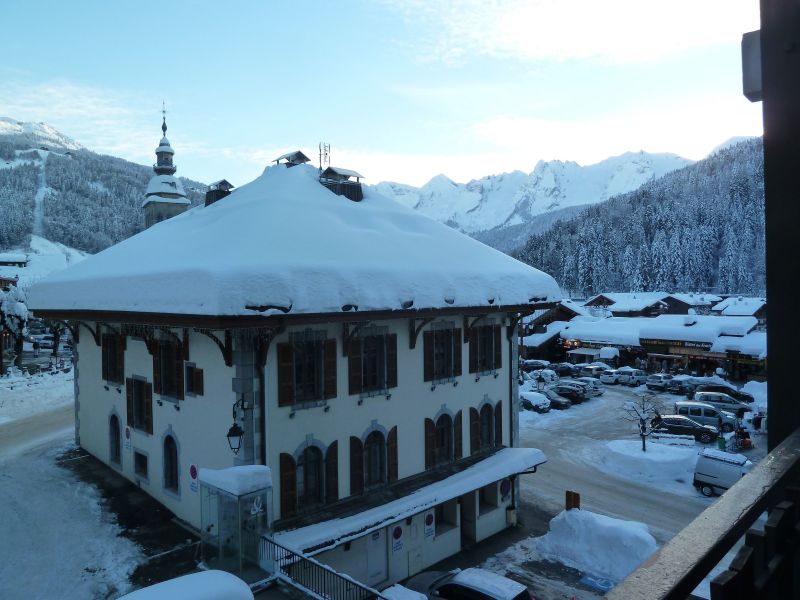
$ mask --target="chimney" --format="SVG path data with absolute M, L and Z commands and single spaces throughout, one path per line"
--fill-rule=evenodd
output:
M 223 179 L 210 184 L 206 192 L 205 199 L 205 206 L 208 206 L 229 195 L 234 186 L 228 181 Z

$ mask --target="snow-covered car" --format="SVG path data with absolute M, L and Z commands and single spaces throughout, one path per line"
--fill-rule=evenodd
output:
M 619 376 L 619 383 L 634 387 L 646 383 L 647 374 L 642 370 L 627 366 L 624 366 L 617 369 Z
M 200 600 L 253 600 L 253 595 L 249 587 L 244 581 L 232 574 L 217 570 L 208 570 L 182 576 L 140 589 L 122 596 L 120 600 L 161 600 L 165 598 L 190 598 Z
M 701 402 L 709 404 L 719 409 L 733 413 L 740 419 L 744 417 L 744 413 L 752 411 L 752 407 L 748 404 L 740 401 L 725 393 L 704 391 L 696 391 L 692 399 L 697 402 Z
M 585 384 L 589 387 L 589 391 L 592 396 L 601 396 L 604 392 L 604 387 L 600 380 L 596 378 L 592 377 L 579 377 L 575 380 Z
M 525 586 L 515 581 L 480 568 L 470 568 L 463 570 L 458 569 L 448 572 L 436 571 L 424 572 L 411 578 L 405 583 L 405 587 L 424 594 L 430 599 L 461 600 L 471 599 L 494 600 L 532 600 L 531 594 Z
M 523 359 L 520 364 L 521 369 L 529 372 L 534 370 L 547 368 L 550 364 L 549 361 L 540 359 Z
M 534 391 L 522 391 L 519 394 L 521 408 L 534 411 L 540 413 L 547 413 L 550 409 L 550 400 L 545 394 Z
M 663 433 L 675 435 L 692 435 L 698 441 L 702 443 L 711 443 L 718 437 L 719 431 L 715 426 L 703 425 L 683 415 L 667 415 L 654 418 L 651 422 L 651 428 L 654 433 Z
M 666 391 L 670 393 L 679 394 L 687 394 L 694 390 L 697 385 L 695 378 L 689 375 L 675 375 L 674 377 L 666 382 Z
M 674 377 L 668 374 L 661 373 L 648 376 L 645 383 L 648 390 L 665 391 L 667 382 Z
M 736 388 L 729 384 L 719 383 L 704 383 L 700 382 L 690 393 L 686 392 L 688 396 L 692 396 L 697 392 L 705 391 L 712 392 L 719 392 L 724 393 L 740 401 L 748 403 L 754 402 L 754 397 L 750 394 Z
M 615 369 L 604 371 L 600 374 L 598 378 L 602 383 L 607 384 L 618 384 L 620 376 L 619 371 Z
M 577 384 L 570 382 L 560 381 L 559 383 L 554 385 L 551 389 L 557 394 L 570 400 L 572 404 L 577 404 L 582 402 L 588 397 L 585 389 Z
M 677 401 L 674 406 L 675 414 L 684 415 L 695 421 L 704 425 L 718 426 L 721 420 L 722 424 L 721 428 L 723 433 L 728 433 L 733 431 L 737 428 L 738 424 L 735 414 L 726 411 L 722 411 L 712 405 L 705 403 L 690 401 Z
M 557 382 L 559 378 L 558 374 L 554 371 L 550 369 L 542 369 L 538 370 L 532 371 L 531 370 L 530 375 L 534 383 L 538 384 L 540 376 L 544 380 L 544 384 L 551 384 Z
M 577 365 L 570 363 L 563 362 L 559 363 L 554 363 L 549 365 L 549 368 L 553 370 L 560 376 L 571 376 L 577 369 Z
M 550 408 L 557 410 L 564 410 L 569 408 L 572 406 L 572 402 L 568 399 L 558 394 L 552 389 L 546 389 L 542 392 L 550 401 Z
M 518 382 L 519 386 L 524 386 L 527 382 L 532 381 L 531 375 L 527 372 L 524 371 L 520 369 L 519 371 L 518 378 Z
M 600 366 L 600 365 L 589 364 L 587 365 L 582 365 L 577 375 L 583 376 L 596 377 L 604 371 L 609 370 L 607 367 Z

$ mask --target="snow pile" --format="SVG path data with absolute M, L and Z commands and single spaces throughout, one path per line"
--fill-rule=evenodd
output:
M 74 400 L 73 371 L 66 373 L 59 371 L 54 374 L 46 372 L 42 372 L 28 376 L 22 376 L 12 375 L 8 377 L 0 377 L 0 425 L 9 422 L 43 413 L 71 404 Z
M 280 165 L 267 168 L 262 176 L 208 207 L 198 207 L 158 224 L 32 287 L 29 305 L 33 310 L 93 310 L 205 315 L 253 315 L 289 314 L 464 307 L 496 308 L 530 303 L 534 299 L 558 300 L 561 294 L 554 278 L 366 189 L 364 201 L 355 203 L 328 190 L 319 183 L 317 169 L 305 164 L 288 169 Z
M 199 477 L 200 481 L 237 496 L 243 495 L 272 487 L 271 472 L 270 468 L 262 465 L 243 465 L 218 470 L 205 468 L 199 468 Z
M 144 588 L 123 596 L 120 600 L 171 600 L 180 599 L 205 600 L 253 600 L 253 595 L 249 586 L 242 580 L 230 573 L 217 570 L 210 570 L 186 575 Z
M 758 411 L 766 413 L 768 408 L 767 386 L 767 382 L 749 381 L 742 386 L 741 391 L 749 393 L 754 397 L 754 404 Z
M 579 509 L 562 512 L 551 520 L 549 532 L 535 541 L 534 547 L 541 557 L 575 568 L 583 572 L 607 578 L 619 582 L 634 570 L 657 550 L 657 543 L 644 523 L 617 519 Z

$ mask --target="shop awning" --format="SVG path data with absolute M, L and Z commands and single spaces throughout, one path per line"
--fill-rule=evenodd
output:
M 654 358 L 675 359 L 683 359 L 687 357 L 680 355 L 664 354 L 652 353 L 648 353 L 648 357 Z
M 566 353 L 571 355 L 592 356 L 597 356 L 601 353 L 599 349 L 583 348 L 577 348 L 579 349 L 570 350 Z
M 293 550 L 310 556 L 332 549 L 346 542 L 363 536 L 469 492 L 511 476 L 533 469 L 547 460 L 543 452 L 534 448 L 504 448 L 485 459 L 441 481 L 425 486 L 406 496 L 351 516 L 328 520 L 292 530 L 275 533 L 272 537 L 276 542 Z

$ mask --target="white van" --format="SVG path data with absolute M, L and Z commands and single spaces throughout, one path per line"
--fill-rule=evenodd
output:
M 704 496 L 711 496 L 715 494 L 721 494 L 732 486 L 753 468 L 752 462 L 744 455 L 726 452 L 710 448 L 705 448 L 699 454 L 695 469 L 693 484 Z

